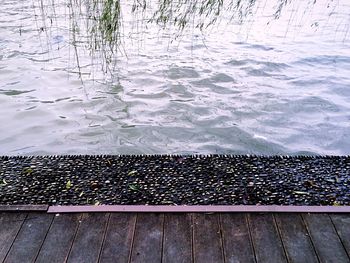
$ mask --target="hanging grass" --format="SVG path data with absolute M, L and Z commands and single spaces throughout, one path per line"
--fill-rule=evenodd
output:
M 76 58 L 76 63 L 80 73 L 79 49 L 82 45 L 90 51 L 91 57 L 100 57 L 104 73 L 113 71 L 113 66 L 119 53 L 123 53 L 123 37 L 129 37 L 123 34 L 123 13 L 130 13 L 137 17 L 142 17 L 142 21 L 135 21 L 135 23 L 150 24 L 157 24 L 161 30 L 171 29 L 173 38 L 179 38 L 187 28 L 195 28 L 203 33 L 222 21 L 230 21 L 243 23 L 253 17 L 259 5 L 265 1 L 249 0 L 140 0 L 135 0 L 131 3 L 126 0 L 69 0 L 68 4 L 65 4 L 65 0 L 33 0 L 38 2 L 38 6 L 42 15 L 43 25 L 39 25 L 42 29 L 47 27 L 44 17 L 50 17 L 52 26 L 53 22 L 52 19 L 56 16 L 55 6 L 64 4 L 70 9 L 68 13 L 71 31 L 71 44 L 73 45 Z M 275 10 L 272 10 L 272 19 L 279 19 L 285 6 L 292 2 L 289 0 L 275 0 Z M 315 0 L 308 0 L 311 6 L 315 4 Z

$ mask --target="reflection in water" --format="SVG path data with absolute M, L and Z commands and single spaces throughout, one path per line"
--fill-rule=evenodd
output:
M 123 21 L 123 13 L 130 15 L 134 18 L 132 22 L 137 29 L 152 23 L 156 24 L 162 29 L 171 32 L 171 41 L 180 40 L 185 29 L 194 28 L 205 34 L 208 31 L 212 30 L 215 25 L 222 23 L 243 24 L 253 18 L 259 8 L 265 9 L 268 1 L 244 0 L 181 0 L 177 1 L 169 0 L 152 1 L 140 0 L 135 0 L 130 5 L 128 1 L 112 0 L 69 0 L 69 13 L 65 19 L 70 21 L 71 43 L 73 47 L 77 72 L 82 78 L 79 47 L 88 47 L 92 58 L 98 58 L 103 73 L 115 73 L 115 65 L 119 53 L 127 56 L 123 46 L 123 37 L 134 37 L 130 34 L 125 36 L 123 33 L 124 23 L 130 21 Z M 46 32 L 48 27 L 55 24 L 56 10 L 62 3 L 58 0 L 40 0 L 39 4 L 34 6 L 39 8 L 42 20 L 39 29 Z M 269 3 L 272 8 L 268 10 L 272 19 L 279 19 L 284 7 L 292 2 L 287 0 L 276 0 Z M 303 9 L 304 15 L 311 10 L 316 1 L 309 0 Z M 47 40 L 51 45 L 63 42 L 63 36 L 54 36 L 53 41 Z M 324 7 L 325 10 L 329 8 L 333 1 L 329 1 Z M 46 16 L 51 21 L 47 25 Z M 136 32 L 139 36 L 143 32 Z
M 164 153 L 299 154 L 350 154 L 349 102 L 350 48 L 348 38 L 350 3 L 346 0 L 291 1 L 245 0 L 210 1 L 188 0 L 179 1 L 157 0 L 120 1 L 108 0 L 2 0 L 0 7 L 0 99 L 1 107 L 0 154 L 109 154 Z

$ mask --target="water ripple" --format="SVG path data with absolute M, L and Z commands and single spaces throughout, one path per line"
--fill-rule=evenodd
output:
M 72 29 L 72 15 L 70 7 L 62 0 L 55 1 L 55 16 L 53 16 L 52 1 L 42 0 L 43 8 L 35 1 L 3 0 L 0 6 L 0 83 L 1 125 L 0 134 L 1 154 L 142 154 L 167 153 L 190 154 L 196 153 L 267 154 L 350 154 L 350 57 L 347 30 L 339 21 L 347 21 L 350 5 L 346 0 L 337 1 L 341 7 L 335 8 L 331 16 L 320 7 L 326 0 L 316 1 L 312 16 L 304 15 L 305 1 L 286 5 L 278 20 L 271 19 L 273 1 L 262 1 L 251 14 L 249 22 L 233 21 L 232 14 L 222 11 L 222 23 L 201 30 L 189 21 L 189 26 L 179 33 L 173 25 L 162 26 L 152 23 L 143 23 L 154 13 L 130 14 L 132 3 L 123 2 L 123 29 L 120 36 L 121 46 L 111 57 L 104 48 L 90 49 L 92 35 L 84 31 L 87 20 L 83 12 L 76 13 L 76 28 Z M 157 1 L 150 0 L 148 4 L 157 6 Z

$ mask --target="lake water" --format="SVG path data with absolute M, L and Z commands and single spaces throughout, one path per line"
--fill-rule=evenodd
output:
M 297 1 L 244 1 L 246 5 L 235 7 L 236 1 L 186 1 L 160 5 L 158 1 L 120 1 L 120 18 L 117 23 L 118 33 L 114 34 L 102 27 L 98 15 L 103 15 L 103 6 L 93 7 L 92 1 L 40 0 L 1 0 L 0 7 L 0 155 L 75 154 L 215 154 L 328 154 L 337 155 L 350 153 L 350 4 L 349 0 Z

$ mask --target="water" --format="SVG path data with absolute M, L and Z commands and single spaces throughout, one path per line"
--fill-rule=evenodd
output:
M 0 6 L 0 155 L 73 154 L 152 154 L 158 153 L 195 154 L 223 153 L 236 154 L 350 154 L 350 46 L 349 41 L 350 3 L 346 0 L 330 1 L 255 1 L 240 8 L 220 9 L 220 16 L 216 17 L 218 6 L 209 6 L 204 15 L 188 13 L 185 25 L 174 21 L 175 17 L 186 13 L 192 1 L 170 14 L 163 25 L 164 14 L 157 12 L 158 1 L 148 1 L 146 9 L 140 7 L 132 12 L 133 2 L 121 1 L 121 17 L 118 34 L 112 36 L 112 42 L 106 42 L 106 32 L 99 32 L 94 19 L 88 20 L 85 1 L 41 0 L 2 0 Z M 106 45 L 94 50 L 90 48 L 96 43 Z

